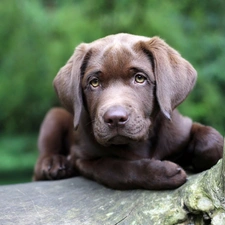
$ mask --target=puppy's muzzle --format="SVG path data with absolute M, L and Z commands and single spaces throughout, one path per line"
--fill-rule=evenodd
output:
M 125 108 L 121 106 L 112 106 L 104 113 L 103 118 L 104 121 L 108 126 L 109 127 L 113 129 L 114 128 L 123 128 L 129 119 L 129 114 Z

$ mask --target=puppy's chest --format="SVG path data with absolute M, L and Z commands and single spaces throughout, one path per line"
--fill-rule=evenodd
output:
M 122 147 L 116 148 L 116 146 L 114 151 L 111 151 L 111 155 L 115 157 L 116 157 L 129 160 L 137 160 L 145 158 L 150 158 L 150 149 L 152 148 L 146 146 L 146 148 L 141 147 L 139 146 L 135 146 L 136 148 L 133 147 L 131 148 Z

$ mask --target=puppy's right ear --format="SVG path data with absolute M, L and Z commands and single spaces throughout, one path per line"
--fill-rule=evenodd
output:
M 56 92 L 61 102 L 69 112 L 71 112 L 74 116 L 74 128 L 77 129 L 78 127 L 81 113 L 83 104 L 82 95 L 81 78 L 83 65 L 85 60 L 85 56 L 87 52 L 87 44 L 81 44 L 75 49 L 74 53 L 68 61 L 65 66 L 62 67 L 56 76 L 53 82 Z

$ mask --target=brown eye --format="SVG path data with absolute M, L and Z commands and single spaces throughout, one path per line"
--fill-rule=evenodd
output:
M 96 78 L 90 81 L 90 85 L 95 88 L 99 86 L 100 84 L 98 79 Z
M 135 77 L 135 81 L 138 83 L 144 83 L 146 79 L 146 77 L 140 74 L 137 74 Z

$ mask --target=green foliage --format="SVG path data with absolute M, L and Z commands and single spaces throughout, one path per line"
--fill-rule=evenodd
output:
M 6 184 L 18 182 L 30 182 L 33 172 L 33 168 L 37 158 L 38 153 L 36 143 L 36 139 L 37 139 L 36 135 L 29 135 L 24 135 L 16 136 L 2 136 L 0 139 L 0 150 L 1 154 L 0 173 L 0 184 Z
M 82 42 L 90 42 L 96 39 L 112 33 L 125 32 L 148 36 L 159 36 L 176 49 L 188 60 L 192 63 L 197 70 L 199 75 L 196 86 L 191 94 L 183 104 L 179 107 L 182 113 L 191 117 L 195 120 L 216 127 L 223 135 L 225 131 L 225 106 L 224 102 L 225 90 L 224 64 L 225 60 L 225 2 L 221 0 L 207 1 L 176 0 L 172 1 L 146 0 L 139 1 L 135 0 L 54 0 L 0 0 L 0 18 L 2 22 L 0 28 L 0 101 L 1 105 L 0 120 L 0 132 L 17 135 L 23 133 L 37 132 L 44 116 L 48 109 L 59 104 L 52 85 L 52 81 L 58 71 L 70 57 L 76 45 Z M 0 152 L 5 147 L 0 146 Z M 22 147 L 19 141 L 18 146 Z

